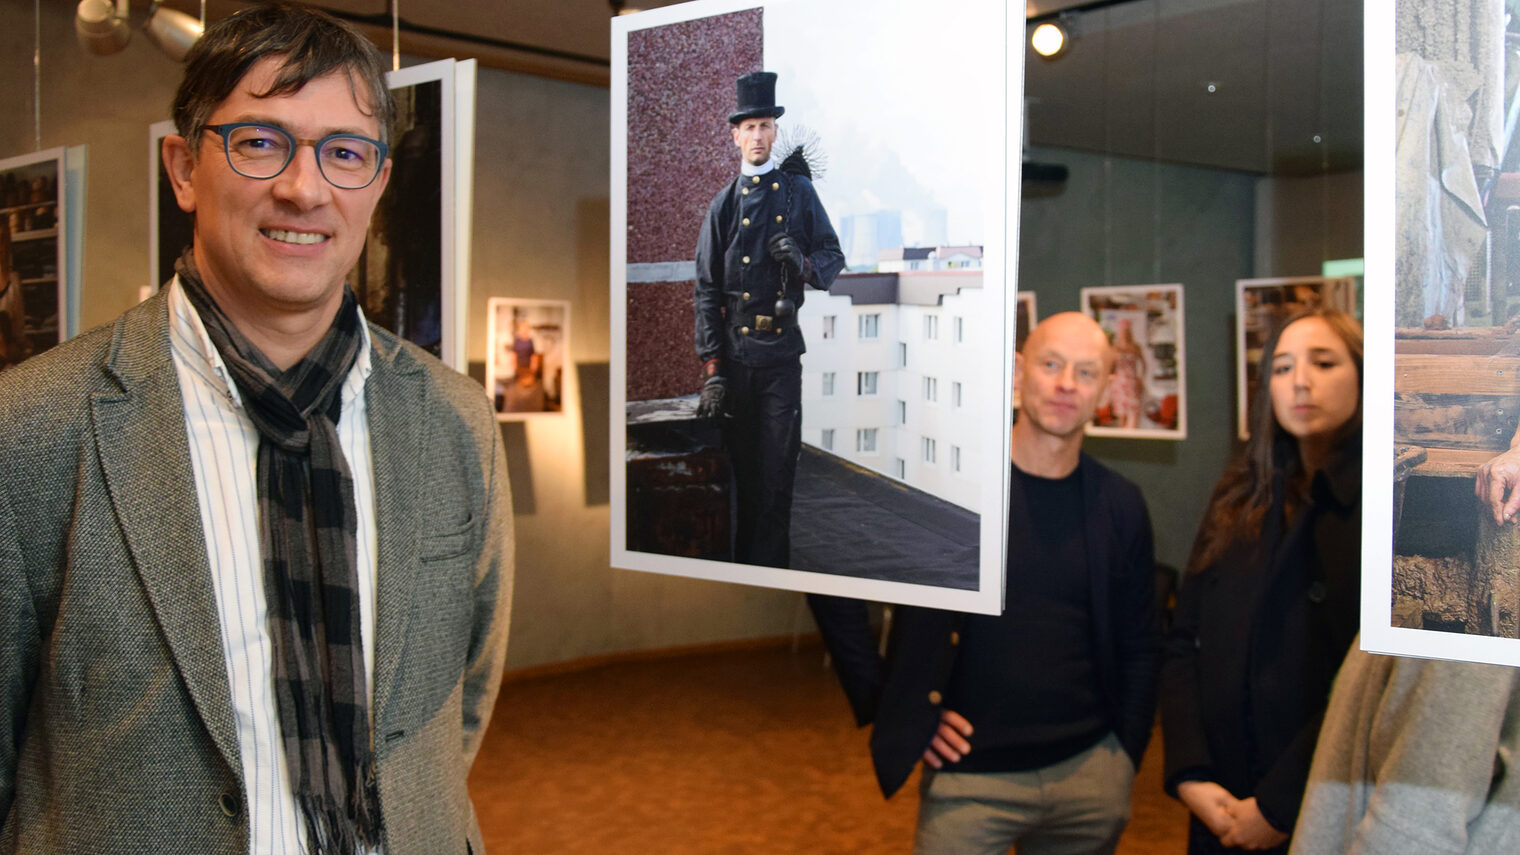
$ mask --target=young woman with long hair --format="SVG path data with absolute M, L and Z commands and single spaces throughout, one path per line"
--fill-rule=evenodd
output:
M 1167 642 L 1160 695 L 1166 760 L 1166 788 L 1191 810 L 1190 855 L 1241 850 L 1284 852 L 1291 835 L 1333 676 L 1359 626 L 1362 334 L 1357 321 L 1338 311 L 1322 308 L 1288 318 L 1264 347 L 1249 441 L 1215 488 L 1192 553 Z

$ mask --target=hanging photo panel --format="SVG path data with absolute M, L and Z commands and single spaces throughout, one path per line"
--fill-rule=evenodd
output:
M 82 204 L 84 189 L 85 147 L 51 149 L 0 161 L 0 371 L 42 352 L 77 332 L 78 273 L 82 254 Z
M 993 0 L 953 2 L 956 38 L 924 39 L 922 3 L 900 0 L 874 4 L 868 15 L 847 0 L 705 0 L 613 19 L 612 202 L 612 562 L 617 567 L 994 614 L 1001 610 L 1015 300 L 1013 281 L 1020 152 L 1023 24 L 1021 10 Z M 779 254 L 768 242 L 786 233 L 807 258 L 798 278 L 755 279 L 756 288 L 736 287 L 746 264 L 765 270 Z M 956 121 L 895 122 L 885 135 L 880 122 L 909 103 L 931 103 Z M 739 179 L 742 158 L 758 170 L 743 135 L 770 131 L 771 170 Z M 727 385 L 722 406 L 698 410 L 708 374 Z M 757 249 L 724 253 L 733 229 L 753 229 Z M 868 54 L 838 50 L 841 32 L 874 47 Z M 776 74 L 773 81 L 738 79 L 760 70 Z

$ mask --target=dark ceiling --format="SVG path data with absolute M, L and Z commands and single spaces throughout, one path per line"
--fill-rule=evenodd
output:
M 1078 35 L 1065 55 L 1047 62 L 1030 52 L 1025 65 L 1029 142 L 1034 145 L 1066 147 L 1257 173 L 1294 176 L 1360 169 L 1362 158 L 1362 2 L 1352 0 L 1028 0 L 1029 16 L 1068 13 Z M 487 65 L 600 85 L 609 83 L 609 3 L 605 0 L 397 0 L 403 23 L 402 51 L 425 56 L 475 56 Z M 387 44 L 388 0 L 316 0 L 318 5 L 352 19 L 375 22 L 370 34 Z M 210 0 L 208 15 L 216 19 L 246 4 L 235 0 Z M 197 14 L 200 0 L 169 0 L 166 5 Z M 627 0 L 630 6 L 652 7 L 672 4 L 667 0 Z M 870 50 L 841 39 L 842 49 Z

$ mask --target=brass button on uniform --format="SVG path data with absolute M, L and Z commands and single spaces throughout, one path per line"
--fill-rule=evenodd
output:
M 748 195 L 751 189 L 747 188 L 741 188 L 741 194 L 744 195 Z
M 777 215 L 775 219 L 777 223 L 779 223 L 783 222 L 783 216 L 781 215 Z
M 740 331 L 740 335 L 748 335 L 750 330 L 747 326 L 741 326 Z
M 745 301 L 751 300 L 751 294 L 748 292 L 742 292 L 741 298 Z
M 742 263 L 746 265 L 750 263 L 750 256 L 742 256 Z
M 779 190 L 780 185 L 777 183 L 773 182 L 771 186 L 772 191 L 773 190 Z
M 936 690 L 931 690 L 928 695 L 928 699 L 931 704 L 938 705 L 942 702 L 942 696 L 940 692 Z
M 760 178 L 758 175 L 752 177 L 752 183 L 757 184 L 761 183 L 760 182 Z
M 959 632 L 952 631 L 950 637 L 950 641 L 952 645 L 958 645 L 960 640 Z
M 218 798 L 218 805 L 223 814 L 230 818 L 238 816 L 240 806 L 238 797 L 234 794 L 230 792 L 223 792 Z
M 741 225 L 746 226 L 750 226 L 750 219 L 746 217 L 741 220 Z

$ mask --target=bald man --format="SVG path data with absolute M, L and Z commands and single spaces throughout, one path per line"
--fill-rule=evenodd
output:
M 1080 313 L 1063 313 L 1036 326 L 1014 367 L 1023 405 L 1012 432 L 1006 609 L 1001 616 L 983 616 L 914 608 L 899 608 L 887 658 L 876 656 L 863 602 L 816 596 L 809 598 L 859 724 L 874 724 L 870 742 L 879 784 L 889 798 L 923 760 L 916 854 L 981 853 L 1107 853 L 1112 852 L 1129 817 L 1130 785 L 1152 730 L 1157 654 L 1152 533 L 1146 507 L 1137 487 L 1081 452 L 1082 438 L 1110 377 L 1114 358 L 1106 335 L 1094 321 Z

